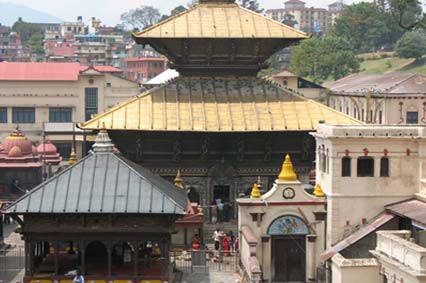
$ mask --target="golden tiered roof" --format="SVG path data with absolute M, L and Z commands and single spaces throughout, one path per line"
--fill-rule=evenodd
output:
M 362 124 L 359 121 L 319 103 L 304 98 L 268 81 L 251 77 L 223 77 L 219 78 L 199 77 L 180 77 L 164 85 L 153 89 L 117 106 L 81 125 L 82 129 L 100 129 L 104 123 L 106 129 L 121 130 L 166 131 L 232 132 L 277 131 L 308 131 L 315 130 L 319 121 L 335 125 L 347 125 Z
M 147 38 L 225 38 L 239 39 L 246 38 L 252 39 L 255 38 L 296 38 L 303 39 L 309 36 L 305 33 L 239 6 L 231 1 L 202 1 L 194 7 L 155 25 L 141 32 L 132 34 L 136 40 Z

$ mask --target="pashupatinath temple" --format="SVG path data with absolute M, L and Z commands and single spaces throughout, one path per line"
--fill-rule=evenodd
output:
M 295 168 L 302 182 L 308 182 L 308 173 L 312 169 L 315 156 L 315 141 L 309 134 L 322 122 L 337 125 L 359 124 L 357 120 L 321 104 L 305 98 L 291 90 L 259 77 L 258 72 L 268 66 L 264 62 L 276 52 L 307 38 L 307 34 L 241 7 L 232 0 L 200 0 L 198 5 L 192 8 L 133 35 L 136 42 L 143 45 L 149 45 L 168 58 L 169 67 L 178 71 L 180 76 L 133 98 L 81 125 L 85 130 L 98 130 L 104 125 L 118 148 L 127 158 L 170 180 L 180 171 L 184 177 L 190 200 L 207 207 L 219 199 L 224 203 L 233 205 L 230 209 L 231 218 L 236 216 L 235 198 L 251 189 L 258 176 L 266 188 L 271 187 L 280 168 L 283 157 L 287 153 L 291 154 Z M 206 219 L 210 217 L 210 211 L 205 209 Z

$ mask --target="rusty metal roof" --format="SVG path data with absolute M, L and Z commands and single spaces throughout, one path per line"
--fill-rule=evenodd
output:
M 418 74 L 396 73 L 390 73 L 386 74 L 354 74 L 333 82 L 326 83 L 324 86 L 330 89 L 333 93 L 342 94 L 349 93 L 347 94 L 356 93 L 365 93 L 368 91 L 378 92 L 382 94 L 422 94 L 426 93 L 426 75 Z
M 172 184 L 120 155 L 112 153 L 91 153 L 79 162 L 43 183 L 26 194 L 7 209 L 7 213 L 20 214 L 35 214 L 39 213 L 48 214 L 63 214 L 67 213 L 78 214 L 120 213 L 137 214 L 185 214 L 188 203 L 186 193 Z
M 87 122 L 80 126 L 84 129 L 100 129 L 104 124 L 107 129 L 120 130 L 165 131 L 228 132 L 283 131 L 314 131 L 321 120 L 328 124 L 339 125 L 351 125 L 362 124 L 358 120 L 332 109 L 322 104 L 304 98 L 271 82 L 257 78 L 247 77 L 202 78 L 180 77 L 163 86 L 155 88 L 115 107 Z
M 377 217 L 370 223 L 362 227 L 350 235 L 322 253 L 319 257 L 324 261 L 328 260 L 338 253 L 370 234 L 394 218 L 395 216 L 391 214 L 387 213 L 383 213 Z
M 192 8 L 138 33 L 134 33 L 133 36 L 140 39 L 145 38 L 230 38 L 234 39 L 241 38 L 277 38 L 281 39 L 286 38 L 299 39 L 308 38 L 307 34 L 264 16 L 241 7 L 235 3 L 215 2 L 210 3 L 202 3 Z
M 409 200 L 385 206 L 386 211 L 399 216 L 408 218 L 416 222 L 422 226 L 426 226 L 426 203 L 416 199 L 411 199 L 413 200 Z

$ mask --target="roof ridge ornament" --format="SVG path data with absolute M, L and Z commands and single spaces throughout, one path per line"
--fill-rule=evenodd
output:
M 279 180 L 284 181 L 297 181 L 297 176 L 294 170 L 292 162 L 289 154 L 287 154 L 285 158 L 285 160 L 282 166 L 282 169 L 278 177 Z
M 174 180 L 174 182 L 175 186 L 181 189 L 185 189 L 184 188 L 183 180 L 181 176 L 181 172 L 178 168 L 177 173 L 177 174 Z
M 96 153 L 113 153 L 114 151 L 114 145 L 111 140 L 105 127 L 105 123 L 104 122 L 101 129 L 99 132 L 96 137 L 95 143 L 93 146 L 93 151 Z

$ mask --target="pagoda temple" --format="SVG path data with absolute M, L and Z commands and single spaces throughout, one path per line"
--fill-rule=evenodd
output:
M 241 7 L 232 0 L 200 0 L 198 5 L 192 8 L 133 35 L 136 42 L 143 45 L 148 44 L 168 58 L 170 67 L 178 71 L 181 76 L 148 91 L 115 107 L 80 126 L 87 130 L 99 130 L 104 125 L 122 154 L 131 160 L 172 181 L 179 168 L 184 178 L 190 199 L 206 208 L 219 198 L 226 205 L 229 220 L 236 215 L 235 199 L 252 188 L 252 184 L 259 178 L 266 188 L 271 187 L 280 169 L 283 156 L 287 153 L 291 154 L 296 171 L 301 181 L 306 183 L 315 158 L 315 141 L 308 133 L 314 131 L 319 123 L 342 125 L 360 124 L 359 121 L 321 104 L 305 98 L 272 82 L 259 78 L 257 73 L 267 66 L 264 62 L 278 50 L 296 44 L 301 40 L 308 38 L 307 34 Z M 210 217 L 210 211 L 205 209 L 206 219 Z
M 35 147 L 32 143 L 18 127 L 0 144 L 0 199 L 4 201 L 13 200 L 22 195 L 27 191 L 30 190 L 42 182 L 42 163 L 40 160 L 40 155 Z
M 70 282 L 78 270 L 84 275 L 87 282 L 174 282 L 173 266 L 168 257 L 176 220 L 187 215 L 188 203 L 187 196 L 183 190 L 127 159 L 114 151 L 114 146 L 105 130 L 101 130 L 98 134 L 92 151 L 84 158 L 41 184 L 27 193 L 6 209 L 6 213 L 12 216 L 21 226 L 20 232 L 25 242 L 25 272 L 24 283 L 45 282 Z

